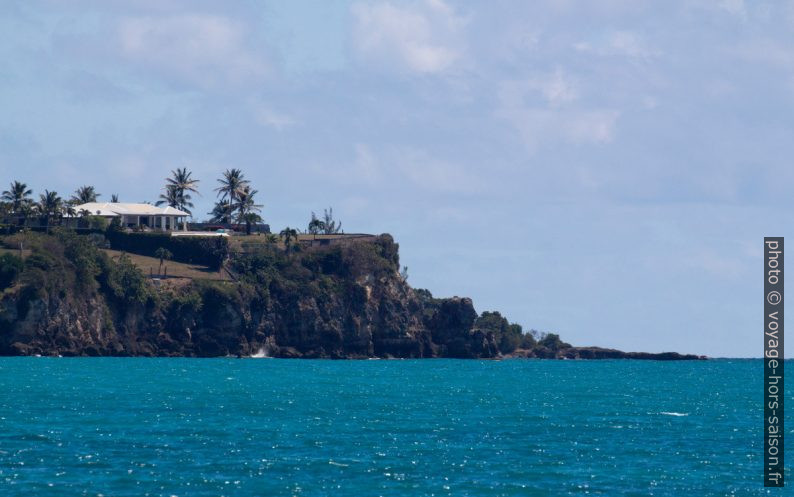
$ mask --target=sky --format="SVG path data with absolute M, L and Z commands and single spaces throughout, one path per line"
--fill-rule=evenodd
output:
M 93 184 L 107 201 L 113 193 L 130 202 L 156 200 L 171 169 L 187 167 L 200 182 L 194 215 L 202 220 L 211 209 L 219 176 L 226 168 L 240 168 L 258 191 L 264 218 L 276 232 L 286 226 L 305 229 L 311 214 L 331 206 L 346 232 L 389 233 L 396 238 L 413 287 L 430 289 L 435 296 L 470 296 L 478 311 L 497 310 L 526 328 L 558 333 L 569 343 L 654 352 L 671 351 L 733 357 L 761 356 L 763 348 L 763 236 L 786 236 L 792 225 L 794 174 L 794 1 L 699 0 L 655 2 L 638 0 L 454 2 L 450 0 L 301 1 L 111 0 L 13 0 L 0 2 L 0 187 L 19 179 L 39 193 L 47 188 L 67 197 L 80 185 Z

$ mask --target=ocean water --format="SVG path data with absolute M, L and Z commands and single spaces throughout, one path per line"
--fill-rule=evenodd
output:
M 762 362 L 758 360 L 715 360 L 704 362 L 582 361 L 509 360 L 505 361 L 416 360 L 326 361 L 258 359 L 35 358 L 0 358 L 0 495 L 117 496 L 255 496 L 278 495 L 323 496 L 402 496 L 653 495 L 662 496 L 749 495 L 785 495 L 785 489 L 762 488 Z M 788 423 L 787 465 L 794 463 L 794 438 Z M 791 376 L 787 374 L 788 408 L 794 407 Z

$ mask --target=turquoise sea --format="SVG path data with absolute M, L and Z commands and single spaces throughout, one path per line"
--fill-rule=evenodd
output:
M 785 495 L 785 489 L 762 488 L 762 362 L 758 360 L 715 360 L 703 362 L 472 360 L 323 361 L 256 359 L 0 358 L 0 495 L 117 496 L 256 496 L 279 495 L 322 496 L 416 496 L 639 495 L 676 496 L 733 495 Z M 794 464 L 794 437 L 788 424 L 787 464 Z M 791 374 L 787 374 L 787 407 L 793 407 Z

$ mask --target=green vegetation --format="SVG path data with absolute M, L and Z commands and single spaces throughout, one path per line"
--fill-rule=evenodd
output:
M 475 321 L 474 328 L 481 331 L 493 333 L 497 343 L 500 352 L 504 354 L 512 353 L 519 348 L 532 349 L 535 344 L 535 338 L 530 334 L 524 334 L 521 326 L 515 323 L 511 323 L 498 312 L 491 312 L 485 311 Z
M 117 261 L 112 260 L 100 247 L 106 242 L 102 236 L 83 236 L 67 230 L 55 229 L 51 235 L 40 233 L 17 234 L 3 239 L 3 244 L 15 246 L 24 238 L 24 244 L 32 251 L 21 266 L 22 260 L 9 254 L 0 256 L 0 274 L 12 276 L 11 282 L 16 281 L 20 286 L 20 304 L 24 309 L 32 299 L 56 296 L 63 299 L 87 298 L 99 292 L 112 302 L 128 304 L 135 302 L 141 304 L 154 297 L 153 291 L 143 274 L 127 257 L 122 257 Z
M 24 263 L 22 259 L 14 254 L 5 253 L 0 255 L 0 291 L 12 286 L 15 282 L 24 268 Z
M 123 255 L 113 262 L 106 258 L 101 260 L 105 263 L 102 271 L 99 275 L 103 291 L 114 301 L 121 304 L 144 304 L 153 297 L 151 288 L 147 285 L 145 276 L 136 266 L 128 256 Z
M 539 346 L 547 349 L 553 352 L 556 352 L 561 349 L 571 347 L 571 344 L 564 342 L 560 339 L 559 335 L 552 333 L 543 334 L 538 342 Z
M 362 287 L 354 282 L 359 278 L 370 277 L 376 280 L 393 276 L 398 268 L 397 248 L 389 236 L 384 236 L 376 243 L 363 243 L 329 247 L 318 250 L 307 250 L 294 255 L 287 251 L 273 250 L 265 245 L 251 253 L 241 254 L 231 260 L 232 269 L 239 275 L 239 284 L 253 292 L 262 306 L 274 298 L 296 302 L 303 298 L 311 298 L 323 301 L 332 297 L 362 303 Z

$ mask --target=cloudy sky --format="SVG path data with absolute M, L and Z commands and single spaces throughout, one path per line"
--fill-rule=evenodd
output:
M 639 0 L 454 2 L 441 0 L 396 1 L 266 1 L 140 0 L 23 1 L 0 2 L 0 185 L 18 178 L 37 190 L 54 189 L 66 197 L 80 184 L 94 184 L 106 200 L 115 192 L 125 201 L 155 200 L 170 169 L 187 166 L 202 183 L 195 211 L 200 219 L 211 209 L 216 179 L 225 168 L 240 167 L 260 192 L 266 220 L 276 229 L 305 226 L 311 213 L 332 205 L 346 232 L 393 233 L 414 286 L 429 288 L 436 296 L 471 295 L 478 310 L 498 310 L 527 328 L 556 331 L 571 343 L 653 351 L 672 350 L 721 356 L 759 356 L 762 351 L 762 236 L 785 236 L 792 223 L 794 172 L 794 2 L 704 0 L 649 2 Z

